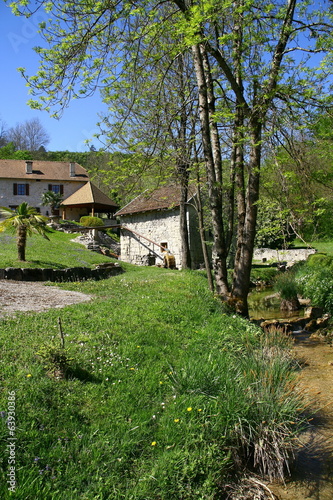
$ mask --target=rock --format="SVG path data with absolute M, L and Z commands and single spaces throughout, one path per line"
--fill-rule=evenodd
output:
M 325 315 L 320 318 L 319 318 L 316 320 L 317 328 L 324 328 L 328 326 L 329 318 L 330 320 L 330 315 L 326 314 Z
M 280 310 L 289 311 L 295 311 L 300 309 L 300 305 L 299 301 L 297 297 L 296 297 L 292 299 L 282 299 L 280 307 Z
M 17 268 L 9 267 L 5 269 L 5 273 L 4 275 L 5 279 L 18 281 L 22 280 L 22 270 L 21 268 Z
M 322 308 L 318 307 L 310 306 L 311 307 L 306 307 L 304 311 L 304 317 L 306 318 L 313 319 L 317 319 L 321 317 L 323 313 L 323 312 Z
M 111 268 L 117 266 L 119 266 L 119 264 L 116 264 L 112 262 L 105 262 L 107 263 L 103 263 L 96 265 L 96 269 L 106 269 Z
M 311 319 L 305 326 L 305 330 L 307 330 L 309 332 L 315 331 L 317 328 L 317 321 L 315 319 Z

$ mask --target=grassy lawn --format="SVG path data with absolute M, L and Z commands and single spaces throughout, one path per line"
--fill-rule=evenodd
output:
M 61 284 L 62 288 L 93 294 L 95 298 L 91 302 L 42 313 L 19 314 L 14 318 L 0 319 L 1 378 L 0 409 L 0 498 L 51 500 L 92 500 L 97 499 L 166 500 L 223 498 L 226 486 L 237 473 L 252 468 L 271 477 L 283 475 L 285 461 L 303 422 L 300 399 L 297 395 L 294 368 L 288 355 L 289 345 L 275 333 L 266 338 L 258 328 L 242 318 L 228 315 L 208 290 L 204 274 L 197 272 L 183 272 L 125 265 L 126 273 L 103 281 Z M 78 257 L 90 264 L 100 257 L 68 242 L 72 235 L 51 234 L 52 242 L 31 238 L 27 255 L 30 263 L 42 262 L 56 267 L 71 265 Z M 11 466 L 15 468 L 16 491 L 12 493 L 8 490 Z M 60 348 L 59 316 L 64 334 L 65 348 Z M 39 253 L 42 244 L 50 246 L 46 257 Z
M 109 258 L 97 253 L 86 250 L 82 244 L 71 242 L 78 234 L 68 234 L 56 231 L 52 231 L 48 234 L 50 241 L 46 240 L 37 234 L 27 238 L 26 257 L 26 262 L 21 262 L 17 260 L 16 236 L 7 231 L 0 234 L 0 268 L 13 267 L 27 267 L 31 268 L 40 267 L 63 268 L 80 266 L 91 267 L 95 264 L 111 261 Z

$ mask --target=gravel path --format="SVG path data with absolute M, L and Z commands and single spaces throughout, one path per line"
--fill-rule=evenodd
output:
M 4 280 L 0 280 L 0 317 L 12 314 L 18 311 L 33 311 L 38 312 L 46 310 L 50 308 L 61 308 L 73 304 L 91 300 L 91 296 L 78 292 L 64 290 L 54 286 L 46 286 L 42 283 Z

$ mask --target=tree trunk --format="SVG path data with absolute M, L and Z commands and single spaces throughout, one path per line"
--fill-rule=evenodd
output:
M 180 224 L 181 246 L 181 263 L 183 269 L 191 269 L 191 257 L 189 245 L 189 241 L 187 219 L 187 211 L 186 207 L 188 195 L 188 168 L 184 166 L 184 171 L 181 180 L 181 188 L 180 211 Z
M 25 261 L 26 240 L 27 238 L 27 229 L 25 225 L 20 225 L 17 230 L 17 240 L 18 260 L 21 261 Z
M 251 137 L 251 143 L 249 175 L 246 197 L 246 204 L 244 222 L 239 229 L 237 243 L 237 259 L 235 263 L 232 290 L 232 298 L 234 302 L 234 307 L 236 311 L 244 316 L 248 316 L 248 303 L 247 298 L 250 287 L 250 278 L 252 263 L 257 215 L 257 203 L 259 196 L 260 162 L 261 160 L 261 136 L 262 126 L 259 117 L 254 117 L 249 125 Z
M 214 292 L 214 282 L 212 276 L 212 271 L 206 243 L 204 226 L 203 217 L 203 213 L 201 201 L 201 195 L 198 191 L 198 208 L 197 206 L 198 219 L 199 231 L 204 260 L 205 269 L 207 275 L 208 285 L 211 292 Z
M 194 64 L 199 93 L 199 111 L 202 133 L 203 147 L 206 167 L 212 224 L 214 246 L 213 253 L 213 268 L 217 294 L 221 296 L 223 299 L 227 299 L 229 292 L 228 281 L 227 277 L 226 252 L 224 237 L 224 230 L 222 214 L 222 196 L 221 173 L 221 164 L 217 165 L 219 154 L 217 150 L 217 145 L 218 131 L 213 117 L 212 108 L 213 104 L 208 97 L 213 95 L 213 91 L 211 75 L 207 57 L 203 58 L 205 54 L 205 50 L 203 46 L 197 44 L 192 47 L 192 51 L 194 60 Z

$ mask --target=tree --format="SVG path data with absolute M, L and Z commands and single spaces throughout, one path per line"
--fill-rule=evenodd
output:
M 45 147 L 50 141 L 49 135 L 46 131 L 38 118 L 33 118 L 28 120 L 9 129 L 7 136 L 9 142 L 13 142 L 16 150 L 39 151 L 41 147 Z
M 32 207 L 25 202 L 23 202 L 14 210 L 4 207 L 0 207 L 0 215 L 5 219 L 0 222 L 0 231 L 3 231 L 7 229 L 15 231 L 17 236 L 18 261 L 25 261 L 26 244 L 27 236 L 31 236 L 34 233 L 38 233 L 46 239 L 49 240 L 46 234 L 48 230 L 46 224 L 47 218 L 41 215 Z
M 60 193 L 56 193 L 52 191 L 46 191 L 42 196 L 42 205 L 45 206 L 50 206 L 51 216 L 57 215 L 56 214 L 56 212 L 60 207 L 63 200 L 63 195 Z
M 7 127 L 5 122 L 0 118 L 0 148 L 1 148 L 6 145 L 8 141 L 7 134 Z
M 130 70 L 133 79 L 127 81 L 128 86 L 132 85 L 135 75 L 149 77 L 154 74 L 156 62 L 170 56 L 174 64 L 179 54 L 190 52 L 193 60 L 201 126 L 201 143 L 206 168 L 214 242 L 213 265 L 217 293 L 234 306 L 236 311 L 244 315 L 248 313 L 247 299 L 255 235 L 260 182 L 261 159 L 273 112 L 287 109 L 308 110 L 320 100 L 324 105 L 329 89 L 323 85 L 329 69 L 330 59 L 315 68 L 308 58 L 311 53 L 326 55 L 332 49 L 330 8 L 315 11 L 315 2 L 298 0 L 258 1 L 237 0 L 222 2 L 216 0 L 199 2 L 195 1 L 172 0 L 162 3 L 152 0 L 132 3 L 103 1 L 94 3 L 84 0 L 78 4 L 73 0 L 48 2 L 39 0 L 54 16 L 50 24 L 41 26 L 50 48 L 36 48 L 42 62 L 37 76 L 28 79 L 23 68 L 21 70 L 33 92 L 40 99 L 31 101 L 31 106 L 63 109 L 73 97 L 87 96 L 99 87 L 111 88 L 124 72 Z M 236 236 L 236 255 L 232 283 L 228 282 L 227 261 L 234 233 Z M 29 9 L 29 2 L 21 0 L 23 10 Z M 137 97 L 133 94 L 133 105 Z M 139 56 L 133 58 L 133 51 Z M 160 82 L 161 86 L 167 69 Z

